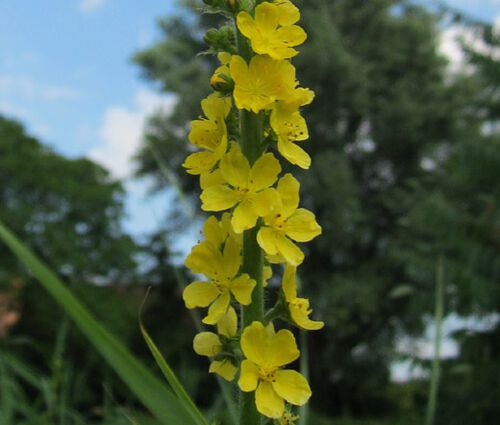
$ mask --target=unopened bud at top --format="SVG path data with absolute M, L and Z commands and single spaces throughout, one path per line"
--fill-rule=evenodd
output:
M 204 38 L 205 43 L 211 47 L 216 51 L 233 52 L 235 49 L 235 33 L 233 28 L 229 25 L 225 25 L 218 29 L 213 28 L 208 30 Z

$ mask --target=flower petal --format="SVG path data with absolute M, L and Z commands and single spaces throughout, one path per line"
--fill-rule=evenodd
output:
M 221 119 L 223 120 L 228 114 L 231 109 L 231 99 L 228 97 L 223 97 L 217 93 L 213 93 L 206 98 L 201 101 L 202 110 L 208 119 L 215 121 Z
M 233 278 L 238 272 L 241 266 L 242 259 L 241 254 L 241 250 L 242 248 L 239 242 L 233 237 L 229 237 L 226 242 L 223 253 L 223 258 L 224 274 L 229 278 Z
M 185 264 L 193 273 L 201 273 L 212 279 L 218 278 L 223 265 L 223 261 L 222 256 L 218 250 L 218 248 L 208 241 L 204 241 L 193 247 L 190 253 L 186 259 Z
M 225 315 L 218 321 L 217 326 L 218 333 L 227 337 L 231 337 L 236 335 L 237 331 L 238 320 L 236 312 L 233 307 L 229 307 Z
M 198 175 L 209 172 L 216 164 L 217 160 L 216 156 L 211 152 L 197 152 L 192 154 L 187 157 L 182 165 L 186 170 L 187 173 L 193 175 Z
M 223 176 L 228 183 L 235 188 L 248 188 L 248 183 L 250 171 L 250 165 L 248 161 L 241 151 L 240 146 L 232 141 L 229 152 L 221 159 L 219 167 Z
M 283 398 L 278 395 L 273 388 L 271 382 L 261 381 L 256 391 L 255 396 L 256 406 L 258 411 L 263 415 L 270 418 L 274 418 L 278 419 L 283 415 L 284 409 L 284 402 Z
M 212 361 L 209 368 L 209 373 L 215 373 L 219 375 L 226 380 L 230 382 L 233 381 L 234 378 L 238 369 L 229 359 L 225 359 L 221 361 Z
M 283 137 L 279 137 L 277 147 L 282 156 L 286 159 L 291 163 L 300 167 L 304 169 L 309 169 L 311 164 L 311 159 L 307 152 L 300 147 L 295 143 L 289 141 Z
M 278 176 L 281 171 L 281 166 L 279 162 L 272 153 L 267 153 L 263 155 L 255 162 L 250 171 L 249 187 L 251 191 L 256 192 L 271 187 L 276 181 Z
M 282 235 L 278 235 L 276 241 L 279 253 L 284 257 L 288 264 L 293 266 L 297 266 L 301 264 L 304 258 L 304 254 L 291 240 L 286 237 Z
M 279 203 L 279 196 L 277 191 L 273 188 L 268 188 L 251 196 L 250 199 L 252 203 L 252 208 L 256 215 L 260 217 L 263 217 L 271 213 L 273 210 Z
M 300 12 L 298 8 L 289 0 L 275 0 L 274 3 L 278 6 L 279 10 L 279 24 L 282 26 L 286 26 L 295 24 L 300 18 Z
M 225 181 L 219 169 L 214 170 L 214 171 L 206 173 L 202 173 L 200 176 L 200 186 L 202 190 L 204 190 L 212 186 L 224 185 Z
M 188 136 L 189 141 L 195 146 L 213 151 L 219 144 L 226 131 L 225 127 L 219 127 L 214 121 L 203 119 L 193 120 L 191 124 L 191 129 Z
M 268 282 L 272 277 L 273 275 L 273 271 L 271 266 L 264 266 L 263 269 L 263 286 L 267 288 Z
M 265 354 L 267 363 L 275 367 L 278 367 L 286 365 L 296 360 L 300 355 L 295 338 L 292 332 L 286 329 L 282 329 L 270 337 L 268 343 Z
M 287 220 L 285 231 L 290 238 L 298 242 L 306 242 L 310 241 L 321 234 L 322 230 L 317 222 L 313 213 L 305 209 L 301 208 L 295 211 Z
M 303 375 L 293 370 L 280 370 L 276 372 L 276 380 L 271 384 L 278 395 L 290 403 L 295 405 L 302 406 L 308 401 L 312 393 L 309 384 Z
M 299 202 L 299 198 L 300 184 L 297 179 L 294 178 L 292 174 L 288 173 L 279 180 L 277 187 L 277 191 L 280 197 L 282 205 L 282 213 L 284 217 L 288 217 L 298 208 Z
M 278 252 L 277 241 L 278 233 L 271 228 L 267 227 L 261 227 L 257 235 L 257 241 L 260 247 L 269 255 L 276 255 Z
M 230 295 L 228 291 L 223 293 L 210 305 L 207 316 L 202 320 L 203 323 L 211 325 L 215 325 L 222 317 L 226 313 L 230 303 Z
M 298 46 L 306 41 L 307 35 L 305 31 L 300 27 L 296 25 L 289 26 L 283 27 L 277 30 L 276 38 L 280 40 L 285 46 Z
M 219 294 L 218 290 L 212 283 L 208 282 L 193 282 L 184 289 L 183 294 L 183 299 L 187 308 L 192 309 L 196 307 L 206 307 L 216 299 Z
M 231 222 L 235 233 L 239 234 L 246 230 L 253 228 L 257 224 L 258 215 L 255 211 L 253 203 L 249 199 L 245 199 L 235 208 Z
M 238 383 L 240 389 L 244 392 L 248 392 L 253 391 L 257 388 L 259 376 L 259 368 L 256 364 L 249 360 L 244 360 L 241 364 L 241 368 L 240 377 Z
M 205 237 L 206 241 L 212 243 L 217 250 L 223 243 L 227 235 L 223 230 L 219 222 L 215 216 L 210 216 L 205 222 L 203 226 L 203 233 Z
M 304 305 L 301 309 L 293 304 L 289 305 L 290 314 L 292 319 L 296 325 L 303 329 L 308 330 L 318 330 L 324 328 L 324 322 L 320 321 L 314 321 L 309 318 L 309 316 L 312 312 L 309 308 L 309 300 L 301 298 L 295 299 L 304 304 Z
M 243 274 L 232 281 L 231 284 L 230 289 L 235 298 L 240 304 L 245 305 L 249 305 L 252 300 L 252 293 L 254 288 L 256 284 L 255 280 L 251 279 L 248 274 Z
M 285 269 L 282 281 L 282 288 L 285 295 L 286 300 L 289 302 L 293 300 L 297 297 L 296 271 L 296 267 L 291 266 L 287 265 Z
M 277 28 L 279 21 L 279 10 L 277 6 L 273 4 L 268 2 L 264 2 L 259 5 L 255 8 L 255 21 L 258 27 L 264 32 L 268 32 L 272 31 Z
M 237 24 L 238 28 L 243 35 L 249 39 L 255 37 L 258 33 L 257 27 L 255 22 L 253 18 L 248 13 L 243 11 L 237 15 Z
M 268 335 L 264 326 L 261 322 L 255 321 L 243 330 L 241 338 L 241 348 L 246 358 L 258 365 L 264 365 L 266 361 L 266 354 L 268 338 Z
M 220 352 L 222 348 L 222 344 L 219 336 L 211 332 L 201 332 L 196 335 L 193 341 L 193 347 L 195 352 L 199 355 L 203 356 L 212 357 L 216 356 Z
M 231 208 L 238 203 L 240 196 L 238 192 L 225 185 L 218 185 L 214 186 L 210 186 L 204 189 L 200 197 L 202 201 L 202 205 L 201 208 L 205 211 L 222 211 Z

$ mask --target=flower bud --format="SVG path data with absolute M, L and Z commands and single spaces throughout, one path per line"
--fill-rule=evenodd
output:
M 211 47 L 216 51 L 221 51 L 230 52 L 234 51 L 235 35 L 234 30 L 231 26 L 225 25 L 218 29 L 213 28 L 208 30 L 204 38 L 205 43 Z
M 230 77 L 225 74 L 221 73 L 214 73 L 210 80 L 210 84 L 212 88 L 216 91 L 225 94 L 229 94 L 233 92 L 234 86 L 234 81 Z

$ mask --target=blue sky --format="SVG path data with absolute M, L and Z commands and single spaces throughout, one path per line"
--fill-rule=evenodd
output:
M 156 23 L 157 18 L 174 12 L 176 0 L 1 0 L 0 5 L 0 113 L 21 120 L 31 133 L 63 154 L 70 156 L 85 155 L 99 161 L 110 168 L 116 177 L 129 177 L 132 169 L 128 160 L 138 145 L 144 118 L 158 107 L 171 109 L 174 99 L 156 94 L 151 86 L 140 79 L 138 68 L 131 64 L 130 57 L 136 51 L 151 44 L 159 35 Z M 127 187 L 129 191 L 127 229 L 136 235 L 154 229 L 170 198 L 163 196 L 146 200 L 146 183 L 128 180 Z M 500 14 L 500 0 L 455 0 L 447 2 L 453 6 L 462 8 L 478 18 L 492 20 Z
M 139 49 L 150 45 L 159 35 L 156 23 L 158 17 L 173 13 L 175 1 L 87 0 L 1 0 L 0 5 L 0 113 L 21 120 L 31 133 L 63 154 L 70 156 L 89 156 L 103 163 L 119 177 L 130 175 L 130 166 L 127 160 L 137 145 L 144 117 L 160 105 L 169 106 L 172 100 L 154 94 L 149 84 L 140 80 L 138 68 L 131 64 L 131 55 Z M 127 183 L 130 194 L 128 205 L 129 218 L 126 223 L 129 230 L 138 233 L 155 228 L 157 220 L 149 209 L 165 207 L 166 197 L 149 200 L 144 207 L 145 185 L 140 182 Z

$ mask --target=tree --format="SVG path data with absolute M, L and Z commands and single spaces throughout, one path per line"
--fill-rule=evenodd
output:
M 125 193 L 121 184 L 112 180 L 106 170 L 88 159 L 68 159 L 54 152 L 26 133 L 20 123 L 0 117 L 0 199 L 0 219 L 12 229 L 61 275 L 76 280 L 104 283 L 115 283 L 132 278 L 135 266 L 133 255 L 137 250 L 133 240 L 123 232 L 120 221 L 123 217 L 123 201 Z M 18 267 L 11 256 L 1 247 L 3 278 L 20 273 Z
M 437 53 L 439 16 L 407 1 L 387 0 L 364 1 L 360 0 L 296 1 L 303 11 L 301 23 L 310 36 L 298 60 L 298 76 L 302 83 L 316 92 L 315 102 L 304 112 L 310 124 L 311 141 L 305 144 L 313 159 L 312 171 L 302 176 L 302 197 L 307 207 L 316 212 L 325 233 L 311 245 L 303 277 L 305 291 L 319 303 L 319 313 L 329 326 L 327 330 L 311 337 L 313 387 L 319 389 L 313 399 L 317 406 L 336 414 L 355 412 L 359 414 L 381 413 L 389 408 L 385 394 L 395 337 L 403 332 L 416 333 L 421 332 L 423 315 L 432 309 L 434 254 L 440 247 L 437 237 L 429 239 L 429 231 L 424 226 L 432 212 L 432 206 L 424 203 L 434 192 L 433 181 L 446 196 L 456 189 L 464 170 L 457 170 L 456 153 L 465 141 L 477 141 L 485 118 L 469 108 L 478 89 L 469 77 L 450 81 L 446 69 L 446 60 Z M 171 116 L 153 116 L 146 131 L 144 145 L 138 154 L 139 174 L 156 176 L 159 189 L 165 184 L 150 150 L 153 144 L 169 168 L 177 174 L 182 186 L 197 203 L 195 180 L 184 175 L 181 164 L 189 148 L 186 142 L 188 123 L 200 112 L 197 105 L 209 89 L 206 83 L 215 65 L 213 56 L 195 55 L 206 49 L 200 36 L 215 18 L 208 14 L 199 19 L 190 12 L 197 2 L 184 2 L 186 8 L 179 17 L 161 20 L 163 38 L 151 47 L 136 54 L 135 59 L 147 79 L 160 84 L 163 91 L 174 93 L 178 98 L 177 108 Z M 416 204 L 422 205 L 420 226 L 408 226 Z M 426 262 L 420 261 L 420 238 L 433 247 L 426 254 Z M 490 279 L 492 269 L 488 268 L 487 278 L 477 269 L 467 269 L 472 279 Z M 459 200 L 450 206 L 456 214 Z M 477 243 L 484 246 L 484 238 Z

